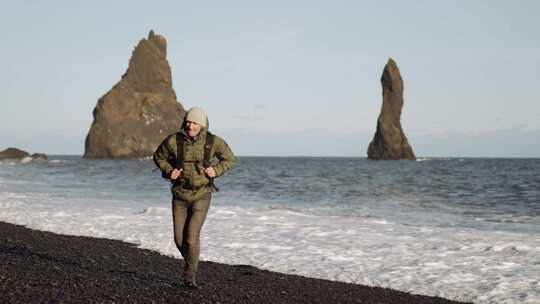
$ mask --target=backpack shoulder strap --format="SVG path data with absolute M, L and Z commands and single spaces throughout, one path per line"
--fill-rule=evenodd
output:
M 205 168 L 210 166 L 211 165 L 210 160 L 210 155 L 214 140 L 215 136 L 211 133 L 208 131 L 207 130 L 206 140 L 204 148 L 204 152 L 203 165 Z
M 183 168 L 184 162 L 184 141 L 183 137 L 179 131 L 176 135 L 177 152 L 176 157 L 176 169 L 180 169 Z
M 210 157 L 211 149 L 214 141 L 215 135 L 207 131 L 206 141 L 205 144 L 204 149 L 204 153 L 203 166 L 206 168 L 211 166 Z M 209 178 L 209 183 L 210 187 L 214 189 L 215 191 L 219 191 L 219 188 L 216 187 L 214 183 L 214 178 Z

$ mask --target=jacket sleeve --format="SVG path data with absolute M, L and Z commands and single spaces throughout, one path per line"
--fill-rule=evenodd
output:
M 161 171 L 164 178 L 169 178 L 171 173 L 174 169 L 169 160 L 170 159 L 175 156 L 175 151 L 170 147 L 175 147 L 176 144 L 172 142 L 174 137 L 175 140 L 175 134 L 169 136 L 160 144 L 156 150 L 153 155 L 153 160 L 156 165 Z
M 216 135 L 215 144 L 215 155 L 219 162 L 214 167 L 215 172 L 217 177 L 221 176 L 231 169 L 236 163 L 236 158 L 228 145 L 224 140 L 217 136 Z

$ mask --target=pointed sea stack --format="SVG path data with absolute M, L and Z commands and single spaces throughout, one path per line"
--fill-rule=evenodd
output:
M 140 41 L 133 51 L 127 71 L 119 82 L 113 86 L 111 90 L 99 99 L 93 113 L 94 119 L 85 142 L 84 158 L 133 158 L 146 157 L 152 155 L 158 145 L 167 135 L 175 132 L 179 129 L 185 110 L 177 100 L 172 85 L 171 69 L 166 58 L 166 41 L 164 37 L 157 35 L 150 31 L 148 38 Z
M 383 102 L 381 111 L 378 119 L 376 132 L 373 139 L 368 148 L 368 159 L 377 160 L 396 160 L 401 159 L 416 160 L 415 156 L 402 129 L 400 121 L 403 104 L 403 82 L 398 68 L 394 60 L 390 58 L 384 69 L 381 79 L 383 91 Z

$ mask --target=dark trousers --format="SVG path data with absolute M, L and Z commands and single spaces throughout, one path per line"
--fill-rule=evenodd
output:
M 175 243 L 183 257 L 185 262 L 184 271 L 184 277 L 187 278 L 194 276 L 197 272 L 200 252 L 200 233 L 206 217 L 209 207 L 211 198 L 211 194 L 209 193 L 198 200 L 194 201 L 187 201 L 173 198 L 172 205 L 174 236 Z

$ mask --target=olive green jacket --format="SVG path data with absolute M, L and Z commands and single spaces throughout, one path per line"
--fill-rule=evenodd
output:
M 205 194 L 216 190 L 209 185 L 210 179 L 205 175 L 203 166 L 204 152 L 204 146 L 206 142 L 207 128 L 203 128 L 200 133 L 195 139 L 191 139 L 182 127 L 179 133 L 184 142 L 184 165 L 180 176 L 171 186 L 171 191 L 174 197 L 182 200 L 193 201 L 200 199 Z M 164 178 L 169 178 L 176 165 L 177 145 L 176 141 L 177 137 L 177 133 L 170 135 L 162 142 L 153 155 L 153 159 L 155 163 L 161 171 Z M 216 173 L 216 177 L 221 176 L 235 165 L 236 159 L 233 153 L 225 141 L 218 136 L 215 135 L 210 154 L 210 161 Z

